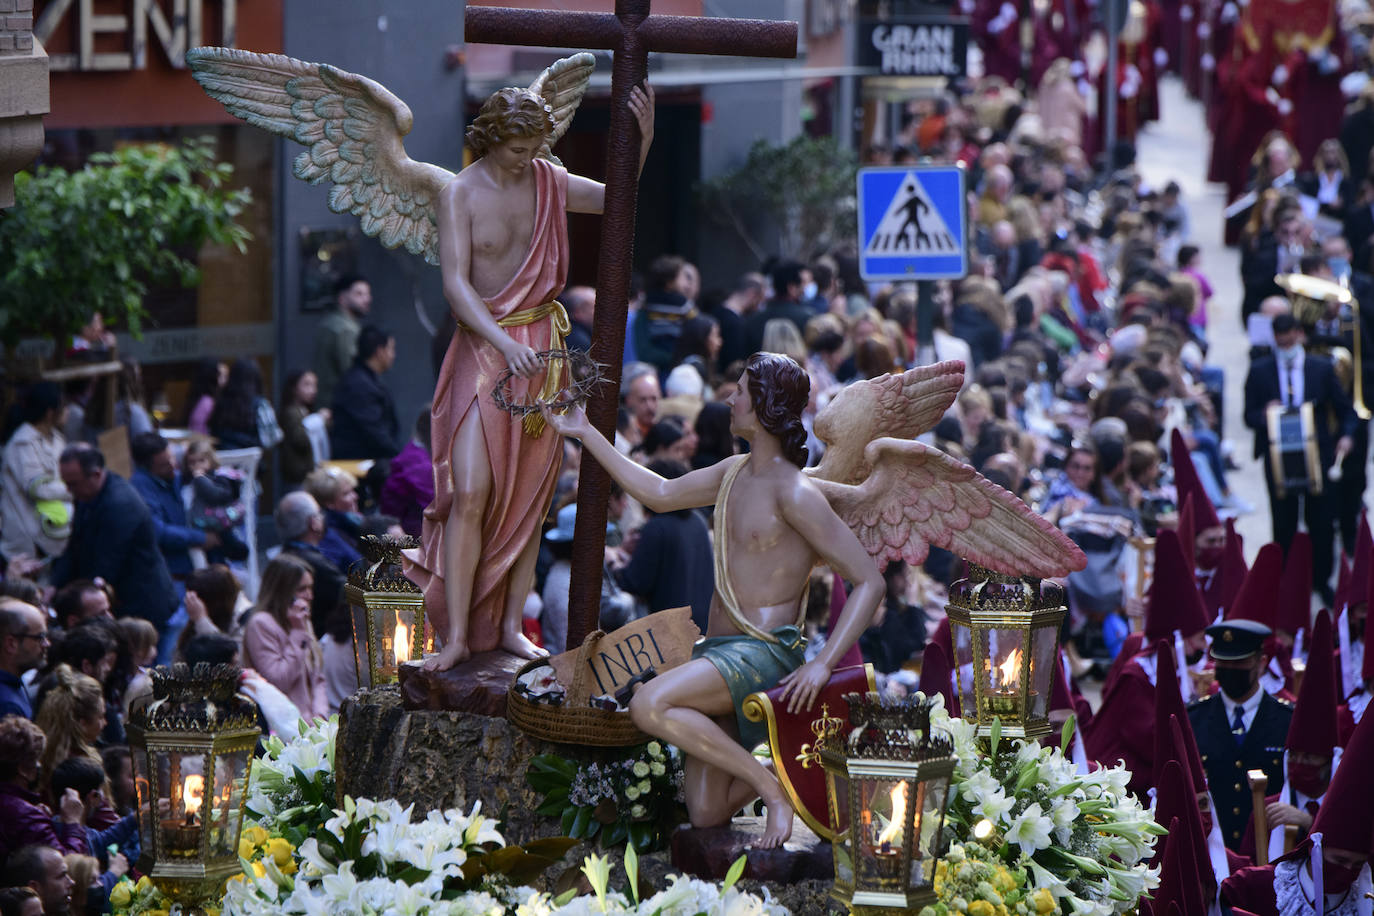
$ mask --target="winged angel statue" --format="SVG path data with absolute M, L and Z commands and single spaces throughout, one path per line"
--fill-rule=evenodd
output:
M 550 150 L 566 131 L 589 82 L 595 58 L 585 53 L 557 61 L 528 88 L 503 88 L 488 98 L 466 134 L 466 143 L 479 158 L 457 173 L 407 157 L 401 139 L 412 129 L 412 113 L 402 101 L 371 78 L 283 56 L 207 47 L 188 50 L 186 60 L 205 91 L 238 118 L 308 147 L 294 162 L 294 175 L 311 183 L 330 182 L 330 209 L 359 216 L 363 231 L 390 248 L 401 247 L 440 267 L 445 295 L 459 326 L 441 367 L 431 410 L 436 494 L 424 517 L 420 549 L 407 552 L 407 573 L 425 592 L 426 613 L 444 639 L 443 651 L 426 665 L 446 669 L 475 652 L 499 648 L 527 658 L 543 653 L 521 634 L 522 604 L 534 581 L 540 526 L 552 498 L 561 450 L 560 438 L 545 434 L 539 413 L 516 419 L 486 396 L 503 370 L 511 369 L 510 398 L 553 397 L 561 386 L 560 372 L 546 368 L 538 352 L 560 349 L 570 323 L 557 297 L 566 281 L 569 254 L 565 211 L 601 213 L 605 186 L 566 171 Z M 647 84 L 634 89 L 628 102 L 641 130 L 641 169 L 653 135 L 653 93 Z
M 946 362 L 850 385 L 817 416 L 814 429 L 828 447 L 821 463 L 809 471 L 801 416 L 810 395 L 806 371 L 785 355 L 754 354 L 730 402 L 732 432 L 750 442 L 750 452 L 668 481 L 619 454 L 588 422 L 580 408 L 546 419 L 565 435 L 575 436 L 628 492 L 657 513 L 715 504 L 715 591 L 706 638 L 696 645 L 691 662 L 663 673 L 640 688 L 631 701 L 631 715 L 641 730 L 679 746 L 686 755 L 686 800 L 694 826 L 723 825 L 749 798 L 762 797 L 769 809 L 762 846 L 779 846 L 790 835 L 793 811 L 774 773 L 758 764 L 750 752 L 761 737 L 740 711 L 747 695 L 782 684 L 789 713 L 809 708 L 839 660 L 868 626 L 885 590 L 878 567 L 896 558 L 919 564 L 934 543 L 999 572 L 1046 577 L 1084 568 L 1087 560 L 1076 545 L 1012 494 L 986 480 L 969 467 L 913 439 L 936 423 L 954 400 L 964 379 L 963 363 Z M 808 577 L 816 563 L 825 563 L 854 585 L 832 634 L 814 659 L 805 662 L 802 626 Z

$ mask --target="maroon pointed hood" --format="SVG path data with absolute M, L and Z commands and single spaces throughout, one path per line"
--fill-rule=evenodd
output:
M 1290 544 L 1281 579 L 1278 615 L 1275 629 L 1294 635 L 1301 630 L 1311 632 L 1312 556 L 1312 541 L 1307 532 L 1298 531 Z
M 1374 770 L 1374 715 L 1366 715 L 1361 719 L 1343 753 L 1341 763 L 1335 773 L 1312 826 L 1311 833 L 1322 833 L 1324 846 L 1367 853 L 1371 848 L 1371 826 L 1374 822 L 1374 781 L 1368 777 Z
M 1285 743 L 1285 749 L 1323 756 L 1331 756 L 1339 740 L 1336 675 L 1334 664 L 1332 631 L 1329 613 L 1324 609 L 1319 612 L 1313 628 L 1307 664 Z
M 1235 531 L 1233 518 L 1226 521 L 1226 543 L 1221 562 L 1212 578 L 1204 596 L 1209 618 L 1231 606 L 1243 583 L 1248 570 L 1244 557 L 1242 538 Z
M 1261 547 L 1254 564 L 1247 573 L 1235 598 L 1227 608 L 1224 620 L 1250 620 L 1264 625 L 1272 631 L 1277 626 L 1283 561 L 1282 549 L 1278 543 L 1270 543 Z
M 1155 774 L 1157 786 L 1161 764 L 1169 759 L 1177 760 L 1187 767 L 1190 779 L 1199 792 L 1207 790 L 1207 781 L 1196 739 L 1179 688 L 1172 644 L 1161 642 L 1156 648 L 1156 673 L 1155 732 L 1157 753 L 1162 743 L 1168 755 L 1156 758 Z M 1171 735 L 1170 719 L 1177 720 L 1178 736 Z
M 1193 570 L 1185 555 L 1177 532 L 1161 528 L 1156 539 L 1154 570 L 1147 598 L 1144 629 L 1148 640 L 1171 639 L 1175 629 L 1187 636 L 1204 630 L 1211 621 L 1197 588 Z
M 1194 515 L 1195 531 L 1199 532 L 1222 524 L 1212 503 L 1201 483 L 1189 452 L 1180 431 L 1176 427 L 1171 435 L 1170 461 L 1174 469 L 1174 476 L 1177 498 L 1181 503 L 1191 496 L 1194 502 Z

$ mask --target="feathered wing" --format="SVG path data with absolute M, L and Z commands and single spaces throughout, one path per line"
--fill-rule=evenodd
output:
M 956 360 L 913 368 L 899 374 L 890 374 L 853 383 L 838 393 L 817 416 L 814 426 L 815 433 L 827 446 L 820 464 L 810 472 L 818 478 L 845 483 L 858 483 L 868 477 L 870 469 L 864 457 L 866 445 L 881 437 L 912 439 L 934 427 L 956 398 L 964 382 L 964 363 Z
M 914 565 L 924 562 L 932 545 L 942 547 L 976 564 L 1003 574 L 1044 577 L 1062 576 L 1086 566 L 1086 557 L 1078 546 L 1016 496 L 984 478 L 964 463 L 918 442 L 883 437 L 868 444 L 864 457 L 873 470 L 866 480 L 856 486 L 824 480 L 814 480 L 836 512 L 855 533 L 880 566 L 898 558 Z
M 360 217 L 362 230 L 389 248 L 401 247 L 435 265 L 439 264 L 436 202 L 440 191 L 455 175 L 445 169 L 409 158 L 401 140 L 412 129 L 412 112 L 402 101 L 374 80 L 325 65 L 282 56 L 215 47 L 189 49 L 185 57 L 197 82 L 231 114 L 253 125 L 307 146 L 294 162 L 294 175 L 313 184 L 329 181 L 333 185 L 329 197 L 330 210 Z
M 552 148 L 567 131 L 590 82 L 590 77 L 595 68 L 595 56 L 589 53 L 583 52 L 557 61 L 544 70 L 529 88 L 543 97 L 552 110 L 555 126 L 537 154 L 561 166 L 561 161 L 551 153 Z

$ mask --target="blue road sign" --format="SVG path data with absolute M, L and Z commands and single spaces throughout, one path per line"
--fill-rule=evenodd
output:
M 860 271 L 866 280 L 958 279 L 968 274 L 967 244 L 968 223 L 964 168 L 956 165 L 913 165 L 909 166 L 861 168 L 858 172 L 858 204 Z

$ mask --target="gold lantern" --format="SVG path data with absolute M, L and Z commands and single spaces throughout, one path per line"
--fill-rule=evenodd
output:
M 833 844 L 836 882 L 831 895 L 857 916 L 887 916 L 916 911 L 936 901 L 933 884 L 950 783 L 956 761 L 949 738 L 930 733 L 931 701 L 915 697 L 886 703 L 875 693 L 847 695 L 851 727 L 846 737 L 836 719 L 821 739 L 820 760 L 825 771 L 832 824 L 847 824 Z
M 977 724 L 979 737 L 990 737 L 994 719 L 999 719 L 1003 736 L 1033 740 L 1048 735 L 1050 694 L 1058 661 L 1058 632 L 1066 612 L 1063 587 L 1056 583 L 998 574 L 970 563 L 970 576 L 955 583 L 950 589 L 947 613 L 950 620 L 962 714 Z
M 256 704 L 238 693 L 240 669 L 236 666 L 199 664 L 192 669 L 182 664 L 152 670 L 153 698 L 132 710 L 127 725 L 137 795 L 142 851 L 138 866 L 165 894 L 191 911 L 212 900 L 217 907 L 227 879 L 240 871 L 238 844 L 249 772 L 259 733 Z
M 425 625 L 422 591 L 402 573 L 400 551 L 420 547 L 418 538 L 365 536 L 360 544 L 364 559 L 350 571 L 345 591 L 352 615 L 355 657 L 360 688 L 397 682 L 400 665 L 412 659 L 419 660 L 428 652 L 434 651 L 433 634 Z

